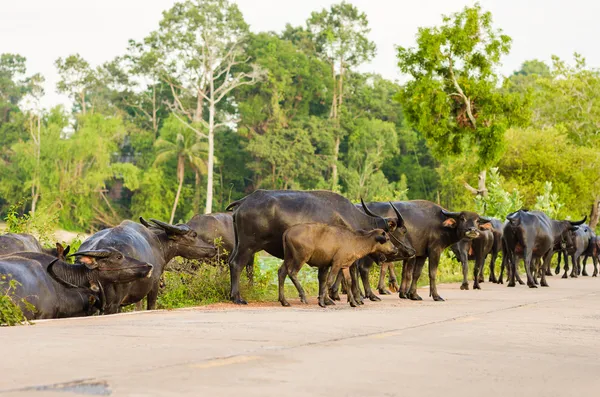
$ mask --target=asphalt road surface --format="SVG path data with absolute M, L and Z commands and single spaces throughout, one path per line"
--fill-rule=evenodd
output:
M 383 302 L 368 302 L 357 310 L 340 303 L 334 308 L 320 309 L 313 298 L 307 307 L 292 299 L 290 309 L 267 304 L 238 307 L 226 304 L 195 309 L 138 313 L 88 318 L 45 321 L 26 327 L 0 328 L 0 396 L 71 396 L 101 395 L 124 396 L 390 396 L 545 396 L 599 396 L 600 389 L 600 278 L 561 279 L 554 276 L 549 281 L 551 288 L 510 288 L 484 283 L 482 291 L 459 291 L 457 285 L 441 285 L 440 292 L 447 302 L 434 302 L 427 298 L 427 289 L 419 291 L 426 300 L 421 302 L 400 301 L 396 295 L 385 297 Z

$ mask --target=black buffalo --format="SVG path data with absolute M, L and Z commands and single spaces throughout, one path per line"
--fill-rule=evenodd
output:
M 124 257 L 116 250 L 88 251 L 87 256 L 90 260 L 82 264 L 71 265 L 47 254 L 31 252 L 23 252 L 0 257 L 0 272 L 6 279 L 3 285 L 3 294 L 9 287 L 8 279 L 12 279 L 18 282 L 16 289 L 9 294 L 20 307 L 28 320 L 92 315 L 98 310 L 102 311 L 106 302 L 104 293 L 105 288 L 116 283 L 130 282 L 137 279 L 150 277 L 153 267 L 147 263 Z M 34 306 L 35 310 L 26 305 L 23 300 Z
M 214 256 L 217 248 L 204 242 L 196 232 L 186 224 L 174 225 L 151 219 L 152 225 L 140 217 L 141 224 L 130 221 L 124 221 L 119 226 L 103 230 L 93 235 L 82 244 L 76 255 L 79 263 L 90 261 L 86 251 L 106 249 L 116 249 L 123 255 L 149 263 L 154 266 L 152 277 L 135 281 L 130 283 L 107 286 L 106 291 L 106 314 L 118 313 L 120 307 L 138 302 L 147 296 L 147 307 L 149 311 L 155 309 L 160 285 L 160 279 L 166 264 L 177 255 L 189 259 L 201 259 Z
M 479 226 L 490 221 L 473 212 L 450 212 L 431 202 L 423 200 L 392 202 L 392 204 L 400 213 L 407 231 L 406 236 L 408 242 L 413 249 L 414 256 L 404 260 L 402 275 L 402 281 L 399 293 L 400 298 L 409 298 L 415 300 L 422 300 L 416 291 L 417 283 L 423 268 L 425 260 L 429 259 L 430 293 L 435 301 L 444 301 L 437 292 L 436 281 L 437 270 L 441 254 L 444 249 L 464 238 L 474 238 L 479 236 Z M 368 208 L 375 214 L 384 217 L 393 216 L 395 209 L 388 203 L 382 202 L 368 203 Z M 362 276 L 366 294 L 370 287 Z M 362 260 L 368 263 L 369 257 Z M 360 265 L 363 269 L 369 266 Z
M 0 255 L 5 255 L 20 252 L 32 252 L 45 253 L 64 260 L 69 253 L 70 247 L 63 247 L 61 243 L 56 243 L 56 247 L 52 248 L 43 248 L 39 241 L 34 236 L 27 234 L 8 233 L 6 234 L 0 235 Z
M 241 297 L 239 287 L 240 274 L 243 267 L 252 261 L 255 253 L 263 249 L 275 257 L 283 259 L 284 254 L 282 238 L 284 232 L 293 225 L 307 223 L 321 223 L 334 226 L 342 226 L 354 230 L 370 230 L 378 228 L 391 232 L 404 223 L 387 203 L 392 213 L 388 218 L 366 214 L 355 207 L 349 200 L 338 194 L 328 191 L 295 191 L 291 190 L 281 191 L 258 190 L 244 198 L 230 204 L 227 209 L 235 209 L 233 215 L 236 244 L 230 260 L 231 298 L 235 303 L 247 303 Z M 405 256 L 412 250 L 404 234 L 400 243 L 395 243 Z
M 537 260 L 543 260 L 542 264 L 540 286 L 547 286 L 546 275 L 548 271 L 556 242 L 564 238 L 569 232 L 577 229 L 579 225 L 584 223 L 586 219 L 576 222 L 551 220 L 544 212 L 536 211 L 519 210 L 507 216 L 509 232 L 505 229 L 505 236 L 508 264 L 511 268 L 510 275 L 509 287 L 515 287 L 515 275 L 517 271 L 517 257 L 523 257 L 527 276 L 527 285 L 531 288 L 536 288 L 537 280 L 534 276 L 533 267 Z
M 586 255 L 589 251 L 593 251 L 593 240 L 595 236 L 589 226 L 584 224 L 580 226 L 577 230 L 571 231 L 568 237 L 565 249 L 566 254 L 565 257 L 564 273 L 562 278 L 567 278 L 567 274 L 569 269 L 569 258 L 571 258 L 572 269 L 571 272 L 570 277 L 574 278 L 579 275 L 588 276 L 588 275 L 584 265 L 582 269 L 581 260 L 582 256 Z
M 481 225 L 479 236 L 473 239 L 464 239 L 452 245 L 451 249 L 457 260 L 461 263 L 463 272 L 463 281 L 460 290 L 469 290 L 468 277 L 468 261 L 471 260 L 475 261 L 473 272 L 473 289 L 481 289 L 479 283 L 483 281 L 483 274 L 485 259 L 491 253 L 494 243 L 494 235 L 491 230 L 491 223 Z

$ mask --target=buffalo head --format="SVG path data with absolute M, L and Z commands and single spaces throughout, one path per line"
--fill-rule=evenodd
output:
M 366 214 L 378 220 L 382 223 L 381 228 L 388 232 L 394 231 L 398 226 L 401 222 L 403 225 L 403 221 L 400 215 L 400 219 L 396 218 L 384 218 L 371 212 L 361 197 L 360 199 L 362 208 Z
M 480 234 L 480 228 L 484 227 L 485 228 L 487 224 L 490 224 L 491 220 L 480 216 L 476 213 L 467 211 L 457 212 L 450 212 L 442 209 L 442 213 L 445 218 L 442 224 L 445 227 L 456 229 L 460 238 L 467 238 L 472 239 L 477 238 Z
M 124 255 L 119 251 L 113 248 L 108 249 L 104 249 L 84 251 L 79 251 L 72 255 L 76 257 L 76 263 L 84 265 L 89 270 L 88 279 L 91 281 L 111 283 L 125 283 L 133 281 L 137 279 L 151 277 L 153 268 L 152 265 Z
M 149 219 L 153 226 L 140 216 L 140 222 L 147 227 L 156 229 L 160 229 L 165 232 L 169 241 L 169 247 L 173 252 L 175 256 L 180 256 L 189 259 L 194 259 L 198 260 L 206 258 L 211 258 L 217 254 L 217 250 L 215 246 L 207 243 L 199 236 L 197 232 L 185 224 L 181 224 L 173 225 L 153 219 Z
M 391 241 L 388 233 L 382 229 L 374 229 L 372 232 L 372 236 L 375 242 L 375 248 L 374 252 L 382 254 L 386 256 L 394 256 L 398 254 L 398 249 Z

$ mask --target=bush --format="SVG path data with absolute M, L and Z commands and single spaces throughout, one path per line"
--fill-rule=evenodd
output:
M 21 308 L 18 303 L 19 299 L 15 296 L 15 290 L 20 284 L 19 282 L 13 279 L 9 279 L 10 275 L 0 275 L 0 291 L 5 291 L 0 294 L 0 325 L 6 325 L 11 326 L 24 324 L 29 324 L 29 322 L 26 318 Z M 24 299 L 20 299 L 20 300 L 26 307 L 30 311 L 35 312 L 35 307 Z

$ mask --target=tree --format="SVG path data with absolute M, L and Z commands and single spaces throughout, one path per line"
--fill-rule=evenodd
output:
M 186 129 L 175 118 L 170 118 L 166 122 L 161 131 L 160 138 L 156 141 L 155 145 L 157 152 L 155 160 L 155 164 L 160 164 L 175 158 L 177 161 L 177 170 L 178 186 L 171 213 L 169 223 L 173 223 L 184 181 L 186 164 L 190 165 L 194 169 L 196 176 L 196 187 L 198 190 L 199 180 L 199 173 L 206 174 L 206 166 L 203 154 L 206 153 L 206 144 L 200 141 L 198 137 L 193 132 Z
M 170 106 L 173 115 L 188 128 L 195 132 L 197 136 L 208 140 L 207 194 L 205 212 L 210 213 L 212 209 L 213 194 L 215 131 L 235 121 L 222 116 L 222 121 L 218 120 L 217 107 L 235 89 L 244 85 L 252 85 L 262 77 L 261 71 L 253 65 L 250 71 L 243 71 L 241 66 L 248 63 L 249 59 L 244 53 L 244 47 L 248 34 L 248 28 L 237 5 L 226 0 L 188 0 L 177 4 L 165 12 L 157 30 L 144 40 L 147 47 L 145 58 L 154 59 L 161 71 L 161 77 L 170 87 L 174 100 Z M 205 104 L 208 108 L 208 121 L 203 115 Z
M 316 43 L 317 52 L 330 64 L 333 78 L 333 95 L 329 117 L 339 122 L 344 96 L 344 77 L 347 71 L 373 58 L 376 50 L 375 44 L 366 37 L 370 31 L 367 16 L 351 4 L 342 1 L 341 3 L 332 5 L 329 11 L 325 9 L 319 12 L 313 12 L 307 22 L 308 28 Z M 334 152 L 331 167 L 331 180 L 333 190 L 337 189 L 338 181 L 338 162 L 341 139 L 341 130 L 337 132 L 335 139 Z M 288 27 L 288 32 L 292 32 Z
M 94 71 L 86 60 L 82 58 L 78 53 L 64 58 L 58 58 L 55 63 L 60 79 L 57 85 L 58 92 L 66 94 L 76 103 L 84 116 L 86 114 L 89 106 L 88 94 L 97 83 L 97 79 Z
M 528 119 L 527 100 L 521 95 L 498 89 L 498 78 L 495 72 L 502 56 L 510 51 L 511 38 L 493 27 L 491 13 L 482 11 L 480 4 L 465 8 L 464 11 L 443 17 L 441 26 L 418 29 L 416 48 L 398 47 L 398 64 L 402 72 L 409 74 L 411 78 L 397 98 L 403 105 L 408 120 L 422 134 L 438 156 L 456 155 L 475 147 L 480 171 L 478 188 L 473 188 L 465 181 L 464 186 L 474 194 L 487 195 L 486 181 L 486 168 L 496 162 L 502 153 L 504 132 L 510 125 L 526 123 Z

